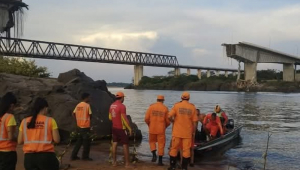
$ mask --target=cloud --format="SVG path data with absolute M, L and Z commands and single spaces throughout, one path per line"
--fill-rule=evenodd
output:
M 99 31 L 96 33 L 88 35 L 80 35 L 79 42 L 82 44 L 98 45 L 111 48 L 116 48 L 128 50 L 135 50 L 149 51 L 149 49 L 155 42 L 158 37 L 157 33 L 153 31 L 139 32 L 125 32 L 111 31 L 107 32 Z
M 222 43 L 236 43 L 240 41 L 246 41 L 256 44 L 273 48 L 287 53 L 295 54 L 298 47 L 300 52 L 300 21 L 300 3 L 296 0 L 283 1 L 279 0 L 265 1 L 257 0 L 245 1 L 235 0 L 205 1 L 182 1 L 178 0 L 170 1 L 163 0 L 139 1 L 126 1 L 118 0 L 114 1 L 94 0 L 88 0 L 84 1 L 76 0 L 69 1 L 49 0 L 40 1 L 36 0 L 27 1 L 29 8 L 25 23 L 25 31 L 24 38 L 67 43 L 87 45 L 119 49 L 176 55 L 180 64 L 230 68 L 237 68 L 237 62 L 228 58 L 223 55 Z M 96 79 L 104 79 L 108 81 L 129 80 L 133 77 L 133 66 L 93 63 L 63 62 L 41 60 L 37 63 L 48 67 L 55 76 L 61 71 L 77 67 Z M 150 67 L 145 67 L 145 75 L 165 75 L 167 70 Z M 257 68 L 275 68 L 282 69 L 282 65 L 271 65 L 259 64 Z M 109 77 L 107 72 L 113 73 Z

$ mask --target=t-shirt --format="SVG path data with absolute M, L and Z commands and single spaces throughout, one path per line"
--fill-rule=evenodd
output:
M 125 105 L 121 103 L 122 102 L 118 100 L 111 104 L 109 111 L 109 119 L 112 120 L 112 127 L 116 129 L 126 129 L 131 130 L 131 128 L 128 120 L 126 114 L 126 109 Z
M 58 129 L 58 127 L 56 121 L 52 118 L 51 117 L 52 121 L 51 119 L 52 123 L 52 130 Z M 23 131 L 23 122 L 22 120 L 20 127 L 19 126 L 19 131 Z
M 170 119 L 170 117 L 174 117 L 173 129 L 172 134 L 173 137 L 184 138 L 192 138 L 193 128 L 193 123 L 198 121 L 198 118 L 196 114 L 196 109 L 194 105 L 185 100 L 182 101 L 177 103 L 176 103 L 168 114 Z

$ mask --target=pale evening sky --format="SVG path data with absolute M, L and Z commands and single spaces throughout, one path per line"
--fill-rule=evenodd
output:
M 300 0 L 290 0 L 286 1 L 280 0 L 197 0 L 192 1 L 174 0 L 116 0 L 112 1 L 96 0 L 22 0 L 30 6 L 25 16 L 24 34 L 22 38 L 47 41 L 87 45 L 102 47 L 176 55 L 180 64 L 228 68 L 237 68 L 237 62 L 229 59 L 223 55 L 222 43 L 236 43 L 244 41 L 268 47 L 291 54 L 299 56 L 300 52 Z M 54 78 L 60 73 L 75 68 L 79 69 L 95 80 L 103 79 L 109 82 L 131 82 L 133 75 L 133 66 L 123 65 L 66 61 L 42 60 L 36 60 L 39 65 L 48 67 Z M 148 76 L 159 75 L 166 75 L 171 69 L 166 68 L 144 67 L 144 75 Z M 282 65 L 276 64 L 259 64 L 257 68 L 262 69 L 272 68 L 282 70 Z M 196 69 L 191 71 L 196 74 Z M 181 70 L 182 74 L 187 70 Z

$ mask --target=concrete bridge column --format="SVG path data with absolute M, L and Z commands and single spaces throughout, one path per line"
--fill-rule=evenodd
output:
M 248 80 L 252 81 L 252 80 L 256 82 L 257 80 L 257 63 L 244 63 L 244 73 L 246 82 Z
M 287 81 L 292 82 L 294 81 L 295 75 L 294 77 L 295 73 L 294 64 L 283 64 L 283 81 Z
M 216 71 L 216 76 L 219 77 L 220 73 L 220 71 Z
M 211 76 L 210 71 L 211 70 L 207 70 L 207 78 L 209 78 Z
M 187 69 L 187 75 L 190 76 L 191 74 L 191 73 L 190 69 Z
M 228 77 L 228 71 L 225 71 L 225 77 Z
M 201 69 L 196 70 L 198 71 L 198 74 L 197 75 L 200 80 L 202 76 L 201 73 Z
M 175 76 L 180 76 L 181 72 L 180 74 L 180 68 L 175 68 Z
M 139 82 L 143 76 L 143 65 L 134 65 L 134 84 L 135 86 L 139 85 Z

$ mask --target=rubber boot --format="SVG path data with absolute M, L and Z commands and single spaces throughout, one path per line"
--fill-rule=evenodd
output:
M 189 161 L 189 158 L 183 158 L 182 163 L 182 170 L 187 170 L 188 165 Z
M 156 150 L 153 150 L 152 153 L 153 157 L 152 158 L 152 162 L 156 162 L 157 161 Z
M 162 156 L 159 156 L 158 166 L 164 166 L 163 162 L 162 161 Z
M 175 170 L 176 168 L 176 160 L 177 162 L 176 157 L 174 157 L 170 156 L 170 168 L 169 166 L 168 170 Z

